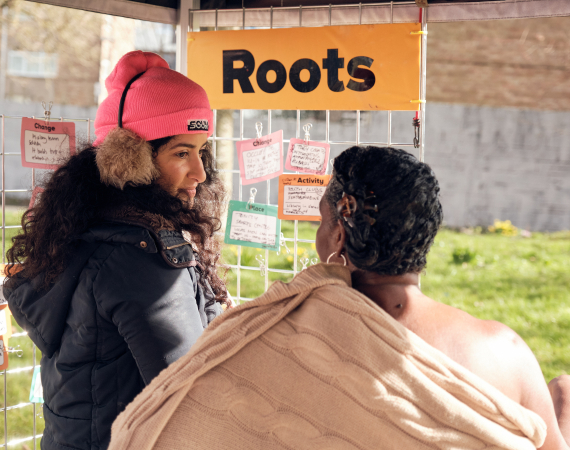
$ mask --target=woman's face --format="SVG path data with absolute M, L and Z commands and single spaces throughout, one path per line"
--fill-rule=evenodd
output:
M 196 134 L 183 134 L 175 136 L 166 144 L 158 149 L 158 153 L 155 159 L 155 163 L 161 174 L 157 181 L 160 186 L 172 195 L 177 197 L 184 201 L 193 202 L 198 184 L 203 183 L 206 179 L 206 174 L 201 157 L 202 152 L 207 141 L 207 133 L 198 133 Z

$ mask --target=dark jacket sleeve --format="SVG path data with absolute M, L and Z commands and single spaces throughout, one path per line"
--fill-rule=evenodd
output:
M 148 253 L 129 245 L 121 245 L 116 247 L 102 265 L 93 283 L 93 292 L 100 314 L 107 320 L 114 324 L 127 343 L 135 359 L 143 380 L 147 384 L 161 371 L 186 353 L 202 333 L 203 329 L 196 300 L 196 276 L 194 268 L 173 268 L 167 265 L 159 253 Z

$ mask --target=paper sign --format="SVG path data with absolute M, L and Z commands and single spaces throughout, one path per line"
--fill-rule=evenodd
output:
M 315 174 L 324 175 L 326 171 L 330 150 L 330 144 L 312 141 L 306 142 L 302 139 L 291 138 L 289 145 L 285 168 L 289 170 Z
M 34 369 L 31 387 L 30 392 L 29 401 L 33 403 L 44 403 L 43 394 L 43 387 L 41 381 L 41 367 L 37 365 Z
M 241 179 L 243 185 L 247 185 L 276 177 L 283 173 L 283 137 L 282 129 L 269 135 L 254 139 L 239 141 L 236 144 Z
M 28 209 L 32 209 L 34 206 L 38 198 L 39 194 L 41 194 L 45 189 L 41 187 L 37 186 L 33 189 L 31 199 L 29 204 Z
M 279 238 L 281 230 L 281 223 L 277 216 L 277 207 L 270 205 L 244 202 L 231 200 L 229 203 L 229 209 L 224 242 L 227 244 L 232 244 L 277 251 L 279 247 Z
M 8 365 L 8 360 L 7 343 L 5 343 L 4 337 L 0 335 L 0 370 L 4 370 L 7 369 Z
M 202 31 L 188 33 L 188 77 L 206 89 L 212 109 L 343 110 L 417 110 L 420 97 L 420 69 L 421 23 L 398 23 L 240 30 Z
M 278 209 L 278 216 L 280 219 L 313 221 L 320 221 L 321 219 L 319 208 L 319 203 L 323 195 L 331 177 L 330 175 L 280 175 L 279 180 Z
M 49 122 L 28 118 L 23 118 L 21 130 L 21 152 L 22 166 L 26 167 L 42 169 L 56 169 L 70 156 L 76 154 L 75 143 L 75 123 L 71 122 Z

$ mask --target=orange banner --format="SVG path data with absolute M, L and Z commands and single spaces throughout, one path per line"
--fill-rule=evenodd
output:
M 341 26 L 258 30 L 237 30 L 188 33 L 188 77 L 204 87 L 213 109 L 393 110 L 418 110 L 420 75 L 420 34 L 411 34 L 420 30 L 419 23 Z

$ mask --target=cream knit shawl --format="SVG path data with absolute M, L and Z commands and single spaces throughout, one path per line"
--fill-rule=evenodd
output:
M 113 425 L 110 450 L 183 449 L 217 450 L 230 449 L 335 449 L 390 449 L 397 450 L 430 449 L 493 449 L 526 450 L 542 446 L 546 433 L 546 425 L 538 415 L 522 407 L 403 327 L 369 299 L 352 288 L 349 270 L 339 265 L 319 264 L 302 271 L 288 284 L 276 281 L 262 297 L 231 310 L 214 320 L 188 354 L 165 370 L 126 408 Z

